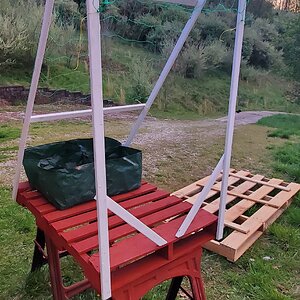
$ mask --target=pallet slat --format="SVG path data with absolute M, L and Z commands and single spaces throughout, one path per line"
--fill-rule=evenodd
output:
M 290 191 L 290 189 L 284 186 L 273 184 L 271 184 L 265 181 L 260 180 L 256 180 L 250 177 L 242 176 L 239 175 L 235 173 L 230 172 L 229 175 L 235 177 L 248 181 L 258 183 L 256 184 L 260 184 L 272 187 L 278 189 L 280 189 L 286 191 Z

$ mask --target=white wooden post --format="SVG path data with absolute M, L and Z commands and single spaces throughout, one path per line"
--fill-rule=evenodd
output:
M 218 225 L 216 238 L 219 240 L 223 238 L 224 224 L 226 204 L 228 185 L 228 179 L 231 160 L 234 128 L 236 108 L 238 89 L 240 68 L 242 53 L 242 49 L 244 29 L 245 22 L 246 4 L 246 0 L 239 0 L 238 7 L 236 29 L 232 73 L 230 93 L 229 106 L 226 135 L 224 157 L 223 173 L 222 182 L 219 211 L 218 218 Z
M 105 151 L 104 136 L 103 96 L 102 91 L 102 72 L 101 51 L 100 18 L 97 9 L 99 6 L 99 0 L 86 0 L 87 8 L 88 37 L 89 47 L 90 69 L 91 99 L 92 105 L 94 154 L 95 180 L 97 207 L 98 232 L 100 268 L 101 294 L 102 299 L 107 299 L 111 298 L 111 285 L 110 262 L 109 246 L 108 223 L 106 185 Z
M 136 134 L 144 120 L 146 116 L 157 96 L 168 75 L 178 56 L 187 39 L 203 8 L 207 0 L 198 0 L 193 12 L 190 18 L 186 24 L 173 50 L 156 83 L 146 103 L 146 105 L 133 126 L 125 144 L 125 146 L 129 146 L 132 142 Z
M 45 6 L 41 31 L 38 48 L 36 56 L 34 69 L 30 88 L 24 120 L 19 146 L 17 161 L 13 183 L 13 193 L 12 195 L 13 199 L 16 199 L 20 177 L 23 160 L 25 147 L 26 147 L 26 142 L 28 135 L 31 117 L 32 113 L 38 85 L 39 80 L 42 66 L 44 58 L 49 31 L 51 23 L 54 0 L 47 0 Z

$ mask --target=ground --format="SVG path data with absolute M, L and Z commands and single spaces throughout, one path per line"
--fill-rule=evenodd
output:
M 226 123 L 223 118 L 219 119 L 180 120 L 160 119 L 149 116 L 134 141 L 134 146 L 143 150 L 144 177 L 162 188 L 173 191 L 211 173 L 223 152 Z M 230 263 L 223 258 L 211 252 L 205 252 L 203 259 L 203 271 L 208 299 L 230 299 L 234 300 L 249 299 L 265 300 L 274 299 L 297 299 L 299 286 L 298 252 L 294 249 L 299 243 L 299 232 L 291 229 L 295 236 L 290 238 L 294 244 L 284 234 L 285 227 L 278 225 L 270 234 L 266 234 L 235 264 Z M 17 139 L 14 135 L 21 127 L 22 107 L 5 107 L 0 112 L 0 128 L 10 127 L 12 139 L 2 140 L 0 147 L 0 197 L 3 205 L 2 214 L 0 211 L 0 226 L 2 234 L 0 240 L 0 299 L 50 299 L 47 268 L 32 276 L 28 276 L 32 251 L 32 240 L 34 236 L 34 221 L 31 215 L 9 200 L 17 147 Z M 243 112 L 237 114 L 232 163 L 232 167 L 239 169 L 247 169 L 252 172 L 272 176 L 271 159 L 269 148 L 284 144 L 285 140 L 267 137 L 271 129 L 253 124 L 260 118 L 274 113 L 266 112 Z M 91 135 L 90 121 L 82 119 L 75 121 L 64 121 L 32 124 L 28 144 L 33 145 L 80 137 L 87 137 Z M 132 114 L 106 116 L 106 134 L 123 141 L 128 134 L 130 126 L 137 116 Z M 75 108 L 66 105 L 56 106 L 37 106 L 36 112 L 61 111 Z M 148 300 L 159 300 L 167 286 L 163 285 L 144 298 Z M 66 261 L 63 266 L 66 273 L 65 278 L 68 282 L 79 271 L 74 267 L 70 268 Z M 87 294 L 76 299 L 97 299 L 95 295 Z M 273 259 L 267 262 L 262 259 L 267 255 Z
M 216 164 L 223 150 L 226 122 L 226 118 L 212 119 L 184 120 L 159 119 L 149 116 L 134 140 L 134 145 L 143 150 L 144 176 L 150 181 L 156 181 L 165 188 L 176 189 L 198 178 L 209 174 Z M 91 127 L 87 118 L 76 121 L 65 121 L 33 124 L 31 128 L 31 134 L 28 141 L 29 145 L 41 144 L 45 141 L 49 142 L 80 137 L 87 137 L 91 135 Z M 250 112 L 236 113 L 236 124 L 238 128 L 235 139 L 249 144 L 250 148 L 240 147 L 237 141 L 235 150 L 239 154 L 233 158 L 239 161 L 238 166 L 251 169 L 251 162 L 248 161 L 247 157 L 253 143 L 257 144 L 254 139 L 255 126 L 247 127 L 246 131 L 242 130 L 243 125 L 255 123 L 262 117 L 272 115 L 276 112 Z M 124 140 L 136 118 L 136 114 L 127 113 L 120 115 L 110 115 L 106 117 L 107 123 L 106 129 L 107 135 L 119 139 Z M 20 108 L 8 107 L 0 112 L 0 124 L 12 124 L 20 128 L 20 121 L 24 114 Z M 0 162 L 0 184 L 11 184 L 15 163 L 13 154 L 12 159 Z M 180 170 L 176 167 L 178 161 L 181 161 L 183 156 L 185 157 L 185 168 L 190 170 L 190 176 L 179 179 L 176 174 Z M 48 111 L 57 111 L 57 107 L 51 105 L 37 106 L 36 113 L 44 113 Z M 14 139 L 3 146 L 10 147 L 16 147 L 18 143 Z M 75 108 L 68 105 L 58 108 L 61 111 Z M 260 170 L 256 165 L 253 171 Z M 264 131 L 260 126 L 260 131 L 267 132 L 266 127 Z M 205 163 L 201 160 L 205 156 Z M 169 171 L 163 175 L 165 169 Z M 76 130 L 72 129 L 75 125 Z M 260 167 L 263 168 L 263 162 Z

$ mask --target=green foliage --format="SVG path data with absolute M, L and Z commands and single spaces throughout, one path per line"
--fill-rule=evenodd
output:
M 294 21 L 296 22 L 291 22 L 287 25 L 286 32 L 286 36 L 283 44 L 284 56 L 287 62 L 288 62 L 292 69 L 293 74 L 295 78 L 300 79 L 300 67 L 299 69 L 300 61 L 300 16 L 298 16 L 298 18 Z
M 78 29 L 79 29 L 81 16 L 78 10 L 77 11 L 77 7 L 74 3 L 67 1 L 60 0 L 55 2 L 55 13 L 56 23 L 57 23 L 61 26 L 74 26 Z
M 0 13 L 0 21 L 2 25 L 0 35 L 0 65 L 25 64 L 30 64 L 33 60 L 33 54 L 36 48 L 36 43 L 39 32 L 40 26 L 39 26 L 42 15 L 42 8 L 36 4 L 35 0 L 30 0 L 25 3 L 24 1 L 20 0 L 16 1 L 8 0 L 4 0 L 1 2 Z M 27 18 L 30 14 L 31 18 Z
M 32 65 L 35 57 L 38 41 L 43 10 L 43 6 L 39 5 L 37 0 L 19 0 L 15 1 L 9 0 L 2 0 L 0 10 L 0 20 L 2 27 L 0 34 L 0 65 L 15 65 L 15 67 L 22 67 Z M 75 23 L 78 24 L 78 14 L 76 19 L 74 16 L 75 12 L 70 9 L 69 4 L 58 2 L 54 12 L 56 22 L 53 23 L 51 27 L 49 41 L 47 46 L 46 61 L 59 57 L 63 57 L 63 61 L 69 62 L 71 56 L 76 53 L 76 45 L 78 42 L 78 35 L 74 27 Z
M 273 16 L 274 12 L 274 10 L 271 2 L 264 0 L 250 0 L 248 4 L 248 11 L 252 13 L 255 17 L 264 18 L 270 18 Z

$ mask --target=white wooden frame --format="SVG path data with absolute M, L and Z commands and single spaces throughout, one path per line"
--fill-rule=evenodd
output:
M 99 249 L 100 254 L 101 288 L 102 299 L 111 299 L 111 284 L 107 210 L 109 209 L 158 245 L 161 246 L 167 243 L 163 238 L 106 195 L 106 183 L 104 137 L 104 113 L 137 110 L 142 110 L 131 130 L 125 145 L 130 145 L 149 111 L 184 44 L 199 16 L 207 0 L 155 0 L 159 1 L 185 5 L 195 7 L 179 38 L 148 99 L 146 104 L 141 104 L 107 108 L 103 108 L 101 55 L 100 24 L 99 14 L 96 8 L 99 7 L 99 0 L 86 0 L 87 6 L 88 37 L 89 45 L 91 91 L 92 109 L 41 115 L 32 115 L 34 102 L 36 94 L 47 42 L 54 4 L 54 0 L 46 0 L 41 32 L 34 69 L 20 141 L 15 175 L 13 185 L 13 198 L 16 199 L 22 164 L 30 123 L 34 122 L 51 121 L 71 118 L 92 116 L 93 120 L 95 175 L 98 225 Z M 232 147 L 234 126 L 242 48 L 245 19 L 246 0 L 239 0 L 237 18 L 232 74 L 230 93 L 228 119 L 224 153 L 212 174 L 209 181 L 200 194 L 176 234 L 177 237 L 183 237 L 192 222 L 220 172 L 223 171 L 217 235 L 217 239 L 223 238 L 224 221 Z

